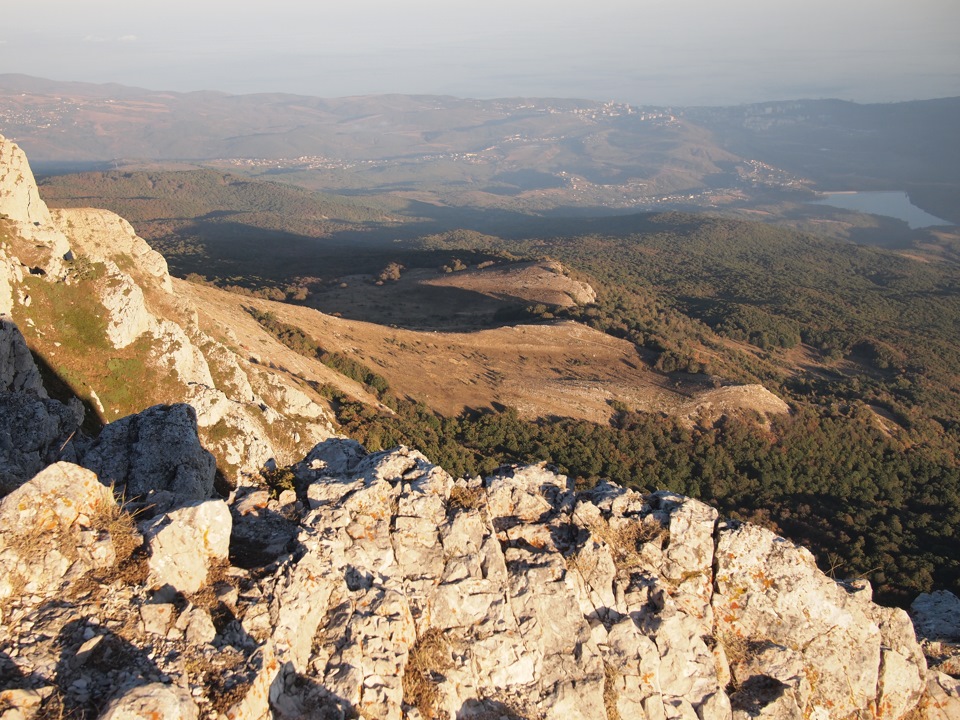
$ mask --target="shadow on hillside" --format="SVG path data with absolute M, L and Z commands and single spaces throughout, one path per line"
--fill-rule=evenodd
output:
M 522 322 L 529 325 L 538 321 L 524 310 L 535 302 L 527 302 L 504 293 L 499 297 L 459 287 L 431 285 L 415 279 L 409 281 L 401 277 L 399 281 L 382 286 L 366 283 L 345 288 L 332 288 L 312 295 L 306 304 L 326 314 L 333 314 L 348 319 L 419 331 L 469 332 L 512 325 Z
M 449 260 L 451 252 L 465 258 L 473 253 L 476 258 L 499 248 L 500 240 L 567 237 L 598 233 L 625 234 L 662 231 L 667 225 L 657 219 L 662 213 L 613 214 L 605 208 L 560 208 L 547 215 L 535 215 L 512 211 L 443 207 L 412 200 L 403 214 L 410 220 L 400 223 L 357 223 L 354 228 L 308 235 L 278 227 L 268 228 L 214 218 L 195 218 L 178 226 L 167 240 L 154 243 L 178 274 L 185 275 L 194 272 L 210 277 L 229 278 L 255 277 L 278 281 L 300 276 L 326 277 L 351 274 L 379 272 L 387 262 L 401 258 L 415 267 L 438 267 Z M 470 248 L 459 247 L 435 236 L 428 244 L 414 241 L 455 231 L 477 233 L 469 238 Z M 670 212 L 669 227 L 675 230 L 682 224 L 682 216 Z
M 78 399 L 82 404 L 84 409 L 84 417 L 81 427 L 82 431 L 91 436 L 96 436 L 107 422 L 99 408 L 89 399 L 83 398 L 75 388 L 47 362 L 43 356 L 31 348 L 31 354 L 39 370 L 44 387 L 51 398 L 57 400 L 66 405 L 74 398 Z

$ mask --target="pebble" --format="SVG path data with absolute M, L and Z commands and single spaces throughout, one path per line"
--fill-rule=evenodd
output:
M 92 639 L 96 634 L 92 627 L 87 627 L 83 633 L 83 639 L 86 641 Z

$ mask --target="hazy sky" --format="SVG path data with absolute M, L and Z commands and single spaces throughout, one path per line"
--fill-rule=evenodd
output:
M 331 96 L 394 92 L 486 97 L 521 95 L 575 97 L 646 104 L 732 104 L 776 99 L 834 97 L 867 103 L 960 95 L 960 0 L 460 0 L 268 0 L 167 0 L 163 3 L 132 0 L 33 0 L 5 3 L 0 26 L 0 72 L 24 73 L 57 80 L 108 82 L 179 91 L 211 89 L 237 93 L 275 91 Z

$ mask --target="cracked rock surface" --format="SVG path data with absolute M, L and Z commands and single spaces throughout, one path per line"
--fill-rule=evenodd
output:
M 1 502 L 0 517 L 19 517 L 22 496 L 44 497 L 43 505 L 67 508 L 61 535 L 83 539 L 83 553 L 38 565 L 28 593 L 7 597 L 0 637 L 1 690 L 16 691 L 24 717 L 53 702 L 81 717 L 374 718 L 684 718 L 695 719 L 905 717 L 924 695 L 926 707 L 950 713 L 958 699 L 955 681 L 941 672 L 929 675 L 907 614 L 874 605 L 866 583 L 840 584 L 818 572 L 808 552 L 758 527 L 721 522 L 713 508 L 667 491 L 645 495 L 607 483 L 576 493 L 569 479 L 542 466 L 506 468 L 491 477 L 455 480 L 418 452 L 404 448 L 369 454 L 353 440 L 322 441 L 295 469 L 298 489 L 273 499 L 266 490 L 238 492 L 230 509 L 220 500 L 189 504 L 140 520 L 139 549 L 118 561 L 112 527 L 93 532 L 80 498 L 59 501 L 47 496 L 61 488 L 109 505 L 113 496 L 90 472 L 64 462 L 51 467 Z M 258 527 L 275 549 L 237 568 L 233 542 L 248 550 Z M 0 559 L 18 564 L 16 536 L 2 530 Z

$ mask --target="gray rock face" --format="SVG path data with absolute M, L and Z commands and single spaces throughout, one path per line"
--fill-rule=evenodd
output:
M 39 371 L 21 332 L 14 323 L 0 316 L 0 392 L 29 392 L 41 397 L 46 397 Z
M 919 595 L 911 606 L 911 612 L 918 634 L 930 640 L 942 640 L 956 642 L 960 642 L 960 598 L 947 590 Z
M 216 469 L 214 457 L 201 446 L 198 437 L 195 411 L 189 405 L 179 404 L 170 406 L 155 406 L 135 415 L 129 416 L 109 424 L 82 457 L 81 464 L 97 473 L 103 483 L 113 483 L 124 488 L 128 498 L 140 498 L 164 508 L 205 500 L 212 496 Z
M 59 460 L 76 460 L 73 438 L 82 418 L 58 401 L 42 398 L 26 393 L 0 393 L 0 489 L 7 493 L 31 478 L 48 465 Z

